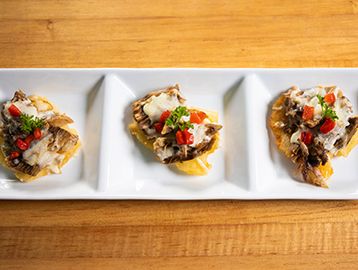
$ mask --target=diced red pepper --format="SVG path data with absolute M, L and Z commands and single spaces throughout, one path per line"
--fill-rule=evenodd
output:
M 28 149 L 29 145 L 23 140 L 19 138 L 16 140 L 16 145 L 20 150 L 24 151 Z
M 190 144 L 192 144 L 194 142 L 194 138 L 193 134 L 191 134 L 188 130 L 188 129 L 183 130 L 185 131 L 178 130 L 176 133 L 176 140 L 179 145 Z
M 31 143 L 34 139 L 35 138 L 34 135 L 31 134 L 27 136 L 24 141 L 29 145 L 31 144 Z
M 11 116 L 18 117 L 21 115 L 21 111 L 13 104 L 11 104 L 8 109 L 9 112 Z
M 168 110 L 167 110 L 163 112 L 160 117 L 159 122 L 163 124 L 165 123 L 166 119 L 170 116 L 171 112 Z
M 305 105 L 303 111 L 303 113 L 302 117 L 304 121 L 307 121 L 312 119 L 314 115 L 314 107 Z
M 10 159 L 14 159 L 20 156 L 20 153 L 17 151 L 12 151 L 10 154 Z
M 326 134 L 332 130 L 333 130 L 336 124 L 335 121 L 330 118 L 325 118 L 325 120 L 321 127 L 320 126 L 320 131 L 324 134 Z
M 41 129 L 39 128 L 35 128 L 33 134 L 34 134 L 34 138 L 37 140 L 39 140 L 41 138 L 42 134 Z
M 192 144 L 194 142 L 194 138 L 193 134 L 188 131 L 188 129 L 185 129 L 183 132 L 185 140 L 185 143 L 188 144 Z
M 313 136 L 311 132 L 307 131 L 304 131 L 302 132 L 300 137 L 302 142 L 307 145 L 311 144 L 313 139 Z
M 176 140 L 178 145 L 182 145 L 185 144 L 185 139 L 184 135 L 181 130 L 178 130 L 176 133 Z
M 207 116 L 204 112 L 198 111 L 200 112 L 192 112 L 190 115 L 190 122 L 193 123 L 199 124 L 203 122 L 203 121 Z
M 154 124 L 154 127 L 157 133 L 161 133 L 164 125 L 162 123 L 158 122 Z
M 326 94 L 324 98 L 324 100 L 327 104 L 331 105 L 335 103 L 336 99 L 335 95 L 332 91 L 331 93 Z
M 190 122 L 192 123 L 199 124 L 203 121 L 202 120 L 196 112 L 192 112 L 190 115 Z
M 204 120 L 206 117 L 207 119 L 207 114 L 205 112 L 199 111 L 198 114 L 200 117 L 200 118 Z

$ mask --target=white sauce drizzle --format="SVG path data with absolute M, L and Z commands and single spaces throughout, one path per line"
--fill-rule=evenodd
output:
M 206 131 L 207 129 L 205 125 L 201 124 L 193 124 L 193 128 L 191 128 L 188 130 L 194 137 L 194 141 L 190 146 L 194 147 L 203 142 L 203 141 L 207 141 L 210 140 L 210 137 L 206 135 Z
M 292 135 L 290 139 L 291 144 L 292 143 L 296 143 L 299 144 L 298 138 L 300 138 L 301 132 L 300 128 L 299 130 L 298 130 L 294 133 Z
M 30 148 L 23 152 L 23 157 L 25 161 L 29 164 L 33 166 L 38 164 L 41 169 L 46 167 L 50 169 L 54 173 L 60 173 L 59 164 L 63 161 L 64 155 L 53 152 L 47 150 L 47 148 L 49 141 L 53 136 L 52 134 L 48 134 L 39 141 L 33 141 Z
M 149 101 L 143 107 L 143 111 L 147 114 L 151 121 L 153 123 L 158 121 L 162 113 L 167 110 L 172 110 L 179 106 L 180 104 L 179 100 L 178 100 L 177 96 L 173 95 L 170 95 L 166 93 L 162 93 L 158 96 L 154 96 L 150 97 Z
M 173 155 L 174 153 L 174 149 L 171 147 L 167 147 L 162 149 L 160 149 L 162 150 L 157 153 L 158 157 L 162 160 L 164 160 L 169 157 Z

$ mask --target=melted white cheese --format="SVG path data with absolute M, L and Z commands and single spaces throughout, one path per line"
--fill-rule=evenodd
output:
M 162 160 L 166 160 L 165 159 L 174 155 L 174 149 L 171 147 L 167 147 L 165 148 L 164 148 L 160 151 L 157 153 L 158 157 Z
M 24 114 L 33 115 L 33 116 L 37 116 L 38 114 L 36 107 L 32 105 L 30 100 L 26 100 L 24 101 L 17 101 L 13 104 Z
M 345 127 L 343 126 L 336 125 L 334 129 L 328 133 L 326 134 L 319 133 L 318 136 L 318 138 L 322 143 L 325 149 L 329 151 L 334 154 L 335 154 L 338 149 L 334 146 L 335 142 L 344 135 L 345 131 Z
M 305 105 L 308 105 L 311 100 L 319 95 L 323 96 L 324 97 L 326 93 L 325 89 L 322 87 L 317 87 L 313 88 L 302 90 L 298 88 L 295 89 L 291 91 L 290 98 L 296 103 L 302 107 Z M 318 98 L 317 101 L 312 101 L 314 105 L 317 102 L 318 105 Z
M 334 108 L 339 119 L 338 118 L 338 123 L 340 123 L 345 126 L 345 127 L 349 125 L 349 119 L 353 114 L 350 107 L 343 104 L 342 103 L 342 99 L 337 99 L 337 100 L 334 105 L 335 105 Z
M 329 88 L 329 92 L 331 91 L 335 94 L 336 100 L 334 104 L 333 103 L 333 108 L 339 118 L 336 121 L 336 125 L 334 129 L 326 134 L 319 133 L 316 135 L 318 139 L 324 146 L 324 148 L 334 154 L 337 150 L 334 145 L 336 141 L 345 135 L 346 129 L 345 129 L 349 124 L 349 119 L 353 114 L 351 105 L 347 99 L 343 97 L 341 90 L 338 86 L 333 88 Z M 306 105 L 314 107 L 314 120 L 320 120 L 322 117 L 322 107 L 319 103 L 317 96 L 318 95 L 323 97 L 328 93 L 324 87 L 317 87 L 309 89 L 305 90 L 302 90 L 298 88 L 291 91 L 290 98 L 302 109 Z M 300 137 L 301 130 L 299 130 L 292 134 L 290 140 L 291 143 L 298 143 L 299 135 Z
M 324 97 L 327 93 L 324 87 L 317 87 L 305 90 L 302 90 L 298 88 L 291 91 L 290 97 L 298 106 L 302 108 L 306 105 L 314 107 L 314 120 L 320 120 L 322 117 L 322 107 L 319 102 L 317 95 Z M 352 116 L 352 112 L 350 107 L 343 103 L 345 100 L 341 95 L 341 88 L 335 87 L 331 90 L 335 94 L 336 100 L 334 104 L 334 109 L 336 113 L 339 118 L 336 122 L 343 124 L 347 127 L 349 124 L 348 119 Z
M 21 100 L 11 103 L 13 102 L 8 101 L 5 105 L 5 111 L 4 109 L 5 114 L 9 117 L 12 117 L 9 112 L 8 109 L 13 103 L 21 112 L 21 113 L 25 114 L 44 119 L 48 119 L 55 115 L 55 114 L 52 110 L 44 111 L 40 111 L 39 113 L 37 109 L 29 99 L 24 99 L 26 100 L 20 101 Z
M 48 134 L 47 136 L 43 137 L 40 141 L 34 142 L 32 143 L 30 148 L 23 152 L 23 157 L 25 161 L 29 164 L 33 166 L 37 164 L 39 164 L 41 168 L 44 164 L 43 156 L 46 154 L 47 150 L 47 146 L 52 136 L 52 134 Z M 40 160 L 42 160 L 42 162 L 40 165 Z
M 294 133 L 293 133 L 290 139 L 291 144 L 292 143 L 296 143 L 299 144 L 298 138 L 299 139 L 301 134 L 301 130 L 298 130 Z
M 319 102 L 319 98 L 318 100 L 317 96 L 313 96 L 315 97 L 311 98 L 307 105 L 313 107 L 314 109 L 314 114 L 313 119 L 316 120 L 320 120 L 322 117 L 322 107 Z
M 206 132 L 207 128 L 202 124 L 193 124 L 193 128 L 190 128 L 188 131 L 194 136 L 194 140 L 193 142 L 190 146 L 194 147 L 199 144 L 210 139 L 210 137 L 206 135 Z
M 57 173 L 59 172 L 59 166 L 64 157 L 64 155 L 59 154 L 55 152 L 48 151 L 47 147 L 49 142 L 53 135 L 52 134 L 48 134 L 39 141 L 35 141 L 32 143 L 30 148 L 23 152 L 23 157 L 25 161 L 29 164 L 33 166 L 37 164 L 41 169 L 46 167 L 50 168 L 52 172 Z
M 31 115 L 37 117 L 38 115 L 38 113 L 36 107 L 32 105 L 30 100 L 26 100 L 22 101 L 17 101 L 13 103 L 9 102 L 8 101 L 5 105 L 5 111 L 4 109 L 5 114 L 9 117 L 11 117 L 10 112 L 9 114 L 8 108 L 13 104 L 22 112 L 20 113 Z
M 153 96 L 150 98 L 148 103 L 143 106 L 143 111 L 147 114 L 151 121 L 153 123 L 158 121 L 162 113 L 167 110 L 172 110 L 179 106 L 180 104 L 179 100 L 178 100 L 177 96 L 173 95 L 169 95 L 165 93 L 162 93 L 158 96 Z

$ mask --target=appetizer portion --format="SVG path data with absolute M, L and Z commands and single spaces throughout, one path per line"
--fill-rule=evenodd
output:
M 298 171 L 304 181 L 322 187 L 327 187 L 327 180 L 333 174 L 333 170 L 331 166 L 331 158 L 338 156 L 347 156 L 354 146 L 358 144 L 358 116 L 353 114 L 352 104 L 343 94 L 342 90 L 338 87 L 334 86 L 320 86 L 309 89 L 302 90 L 297 87 L 293 87 L 285 92 L 277 99 L 273 105 L 270 121 L 270 126 L 275 137 L 278 148 L 297 165 Z
M 58 112 L 52 103 L 42 97 L 36 96 L 31 96 L 27 97 L 23 91 L 19 90 L 15 92 L 13 99 L 3 104 L 1 112 L 0 141 L 1 145 L 0 158 L 0 163 L 15 173 L 15 176 L 22 181 L 30 181 L 49 174 L 60 173 L 63 165 L 73 156 L 80 146 L 79 138 L 75 130 L 68 128 L 68 124 L 74 123 L 72 119 L 66 115 Z
M 194 108 L 190 108 L 185 105 L 185 100 L 180 91 L 177 85 L 161 90 L 155 91 L 136 101 L 132 104 L 133 116 L 134 121 L 129 127 L 132 135 L 136 136 L 138 140 L 152 150 L 163 164 L 175 164 L 178 169 L 186 173 L 194 175 L 205 175 L 212 166 L 207 162 L 207 156 L 217 148 L 219 137 L 218 131 L 223 127 L 217 123 L 218 120 L 217 113 Z

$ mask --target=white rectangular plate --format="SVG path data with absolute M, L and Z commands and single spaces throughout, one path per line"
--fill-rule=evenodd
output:
M 349 157 L 334 160 L 333 165 L 335 173 L 329 181 L 329 190 L 296 181 L 291 177 L 293 166 L 277 151 L 267 128 L 267 119 L 272 101 L 283 91 L 294 85 L 304 88 L 320 85 L 339 85 L 353 104 L 355 113 L 358 113 L 358 69 L 167 69 L 0 69 L 0 101 L 11 97 L 16 89 L 21 88 L 28 94 L 37 94 L 47 97 L 75 121 L 74 127 L 78 129 L 83 146 L 79 154 L 64 167 L 62 174 L 45 177 L 30 183 L 25 184 L 15 180 L 13 175 L 4 169 L 0 168 L 0 199 L 170 199 L 175 200 L 192 199 L 358 199 L 358 149 L 353 150 Z M 137 142 L 130 134 L 127 128 L 132 119 L 130 103 L 150 91 L 179 83 L 189 105 L 219 111 L 219 121 L 224 127 L 221 132 L 220 148 L 209 159 L 213 166 L 209 174 L 202 177 L 187 176 L 174 171 L 156 161 L 154 155 Z

